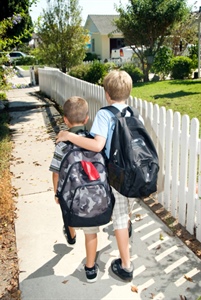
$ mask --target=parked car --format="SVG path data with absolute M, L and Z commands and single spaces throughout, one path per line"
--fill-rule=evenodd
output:
M 17 59 L 24 57 L 34 57 L 29 55 L 28 55 L 20 51 L 13 51 L 9 53 L 10 58 L 11 62 L 12 62 Z

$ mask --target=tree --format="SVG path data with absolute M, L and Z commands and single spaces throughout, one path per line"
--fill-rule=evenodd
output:
M 125 8 L 121 5 L 115 8 L 120 16 L 115 20 L 115 24 L 119 31 L 123 32 L 126 44 L 130 46 L 139 58 L 141 62 L 144 76 L 144 81 L 149 81 L 148 75 L 155 56 L 164 42 L 166 36 L 170 35 L 171 31 L 176 23 L 180 22 L 184 16 L 189 11 L 186 4 L 186 0 L 129 0 L 129 4 Z
M 78 0 L 49 0 L 47 10 L 43 10 L 43 14 L 39 19 L 37 29 L 37 33 L 39 40 L 39 46 L 40 56 L 46 64 L 56 66 L 66 74 L 66 70 L 82 62 L 85 56 L 85 48 L 86 44 L 87 32 L 81 25 L 81 10 L 78 4 Z
M 5 38 L 5 33 L 7 32 L 8 28 L 10 28 L 21 22 L 21 16 L 17 15 L 15 15 L 11 18 L 2 20 L 1 22 L 0 20 L 0 49 L 3 49 L 8 47 L 9 45 L 13 43 L 13 40 L 9 38 Z M 0 90 L 4 90 L 6 88 L 7 84 L 6 77 L 6 73 L 7 69 L 5 69 L 3 65 L 9 63 L 8 58 L 3 52 L 0 58 Z
M 31 7 L 32 3 L 36 1 L 37 0 L 20 0 L 22 1 L 14 0 L 2 0 L 1 3 L 0 18 L 0 22 L 6 19 L 8 20 L 12 20 L 13 24 L 13 26 L 9 26 L 4 34 L 3 38 L 9 38 L 7 39 L 13 40 L 13 44 L 9 46 L 13 47 L 22 42 L 27 42 L 30 40 L 33 30 L 33 26 L 31 18 L 29 14 L 29 8 Z M 13 19 L 14 16 L 21 18 L 19 23 L 17 19 Z
M 164 44 L 171 48 L 173 53 L 175 56 L 180 55 L 188 48 L 189 44 L 197 44 L 198 40 L 198 36 L 197 31 L 198 31 L 196 18 L 196 14 L 194 13 L 190 13 L 185 15 L 181 22 L 177 23 L 176 23 L 171 32 L 171 35 L 166 37 L 165 40 Z
M 16 37 L 13 39 L 6 36 L 6 34 L 9 28 L 13 28 L 15 25 L 20 23 L 22 19 L 21 15 L 13 15 L 13 17 L 11 18 L 5 19 L 1 21 L 0 22 L 0 49 L 3 50 L 8 48 L 16 42 L 14 41 L 18 41 L 17 37 Z

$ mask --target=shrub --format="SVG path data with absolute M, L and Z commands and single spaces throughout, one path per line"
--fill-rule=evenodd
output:
M 192 63 L 193 69 L 196 69 L 198 66 L 198 45 L 194 45 L 189 48 L 189 53 L 188 57 L 192 59 Z
M 86 81 L 87 81 L 94 84 L 100 84 L 101 86 L 104 77 L 107 73 L 106 68 L 104 64 L 96 60 L 96 61 L 92 62 L 94 63 L 89 64 L 89 69 L 86 75 Z
M 98 60 L 98 55 L 94 53 L 86 53 L 86 55 L 83 61 L 91 61 Z
M 161 76 L 162 79 L 165 79 L 165 75 L 166 76 L 170 73 L 172 66 L 172 62 L 173 56 L 172 52 L 168 47 L 164 46 L 165 47 L 160 48 L 155 57 L 154 62 L 152 66 L 152 72 L 157 74 Z
M 5 92 L 0 92 L 0 100 L 4 100 L 7 99 L 6 94 Z
M 171 78 L 175 79 L 179 79 L 190 78 L 192 74 L 192 72 L 193 66 L 192 61 L 189 57 L 177 56 L 172 59 L 172 63 Z
M 120 67 L 120 70 L 123 70 L 127 72 L 131 77 L 133 81 L 133 83 L 136 82 L 141 81 L 144 75 L 143 75 L 142 71 L 138 68 L 132 63 L 126 63 Z
M 6 52 L 4 53 L 5 52 L 0 52 L 0 65 L 10 66 L 10 61 L 9 57 L 8 57 Z
M 105 64 L 104 62 L 105 69 L 107 73 L 112 70 L 117 68 L 116 64 L 113 62 L 106 62 Z
M 20 66 L 21 65 L 32 65 L 36 64 L 36 61 L 35 57 L 29 56 L 24 56 L 26 57 L 17 58 L 19 59 L 14 60 L 13 64 L 16 65 Z
M 2 66 L 0 66 L 0 90 L 4 90 L 6 88 L 7 84 L 5 71 L 6 71 L 4 67 Z
M 30 51 L 30 55 L 34 56 L 36 61 L 36 65 L 44 65 L 45 63 L 43 57 L 41 53 L 41 51 L 39 47 L 38 47 L 36 48 L 35 48 Z
M 75 77 L 82 80 L 86 81 L 88 70 L 89 72 L 90 64 L 82 64 L 77 66 L 71 68 L 71 69 L 68 74 L 71 76 Z

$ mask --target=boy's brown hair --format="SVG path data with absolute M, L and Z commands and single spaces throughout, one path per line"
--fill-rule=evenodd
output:
M 73 126 L 73 124 L 77 124 L 79 123 L 84 124 L 85 121 L 88 115 L 88 104 L 86 100 L 78 96 L 74 96 L 70 98 L 65 101 L 63 108 L 64 115 Z
M 112 100 L 118 101 L 127 100 L 129 97 L 133 86 L 132 79 L 128 73 L 122 70 L 121 71 L 115 70 L 113 71 L 112 71 L 107 75 L 106 76 L 103 81 L 103 85 L 105 92 L 107 92 L 111 99 Z

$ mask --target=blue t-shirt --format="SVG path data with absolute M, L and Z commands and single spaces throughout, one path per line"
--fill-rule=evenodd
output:
M 106 139 L 105 152 L 107 157 L 109 158 L 110 149 L 112 136 L 114 128 L 114 114 L 108 110 L 104 109 L 100 110 L 99 110 L 96 115 L 92 126 L 90 132 L 90 134 L 94 136 L 97 135 L 104 137 Z M 125 104 L 120 104 L 116 103 L 112 105 L 114 106 L 121 111 L 126 107 L 129 105 Z M 142 118 L 143 117 L 139 116 L 139 119 L 144 123 Z M 129 112 L 128 111 L 126 115 L 129 116 Z

